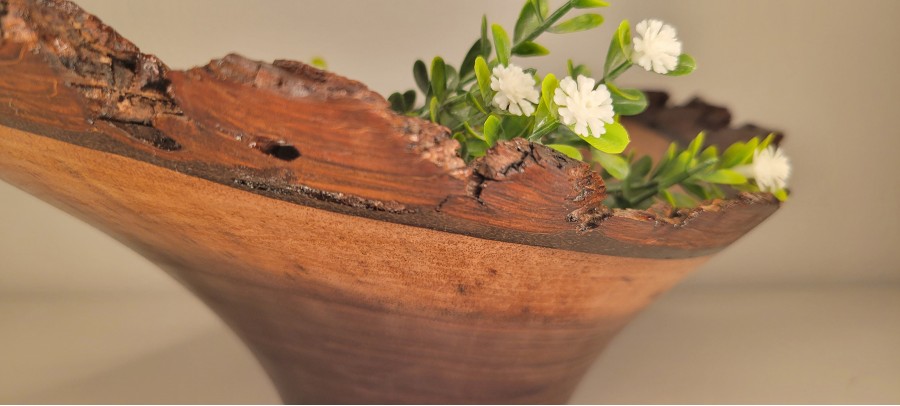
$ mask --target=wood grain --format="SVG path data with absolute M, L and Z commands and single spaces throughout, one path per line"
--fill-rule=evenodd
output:
M 633 315 L 715 252 L 729 245 L 776 211 L 779 203 L 769 194 L 742 194 L 732 199 L 707 202 L 693 210 L 610 210 L 602 205 L 606 187 L 595 171 L 550 149 L 521 140 L 503 142 L 468 166 L 458 156 L 448 130 L 429 122 L 392 113 L 384 99 L 360 83 L 294 61 L 257 62 L 234 54 L 187 71 L 173 71 L 67 0 L 0 0 L 0 177 L 103 230 L 161 266 L 214 309 L 254 351 L 288 403 L 563 403 L 600 350 Z M 682 108 L 660 105 L 626 124 L 648 152 L 707 124 L 726 132 L 728 122 L 719 108 L 698 102 Z M 761 135 L 745 129 L 720 138 Z
M 596 356 L 635 313 L 701 263 L 706 257 L 664 260 L 612 256 L 506 243 L 330 212 L 245 192 L 152 165 L 0 126 L 0 177 L 102 229 L 168 271 L 216 311 L 254 351 L 287 403 L 564 403 Z

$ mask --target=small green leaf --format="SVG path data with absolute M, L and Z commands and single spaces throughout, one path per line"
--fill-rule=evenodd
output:
M 659 196 L 670 205 L 673 207 L 677 207 L 677 203 L 673 194 L 667 190 L 660 190 L 659 192 Z
M 447 80 L 446 73 L 446 65 L 441 57 L 435 57 L 432 62 L 431 69 L 431 87 L 432 93 L 439 101 L 443 101 L 446 91 Z
M 700 161 L 704 161 L 710 159 L 717 158 L 718 156 L 718 148 L 714 145 L 708 147 L 700 154 L 699 159 Z
M 458 85 L 459 85 L 460 77 L 455 68 L 451 65 L 445 65 L 446 73 L 446 88 L 451 96 L 457 89 Z
M 480 56 L 476 58 L 475 65 L 475 71 L 477 80 L 482 97 L 485 102 L 489 100 L 492 92 L 491 85 L 491 72 L 484 58 Z
M 615 79 L 615 75 L 611 75 L 616 68 L 630 61 L 632 52 L 630 26 L 628 20 L 623 20 L 614 34 L 609 48 L 604 67 L 604 77 L 609 81 Z
M 319 69 L 325 70 L 328 66 L 327 63 L 324 58 L 320 57 L 315 57 L 310 61 L 311 65 Z
M 581 75 L 583 75 L 587 77 L 591 77 L 591 73 L 586 65 L 582 64 L 575 66 L 570 58 L 567 62 L 567 71 L 569 76 L 576 78 Z
M 575 0 L 573 3 L 574 7 L 577 9 L 594 8 L 607 7 L 610 5 L 606 1 L 598 0 Z
M 602 168 L 615 178 L 621 180 L 628 178 L 630 171 L 630 166 L 627 160 L 620 155 L 615 155 L 606 153 L 599 151 L 593 151 L 592 155 L 595 161 L 599 163 Z
M 551 110 L 554 105 L 553 99 L 555 91 L 559 87 L 558 81 L 554 75 L 551 73 L 545 76 L 542 83 L 541 88 L 541 97 L 544 104 Z
M 389 102 L 392 110 L 398 113 L 403 113 L 407 111 L 405 107 L 405 103 L 403 97 L 400 93 L 395 92 L 388 97 Z
M 675 69 L 665 74 L 671 76 L 680 76 L 689 74 L 696 69 L 696 63 L 693 57 L 687 54 L 681 54 L 678 59 L 678 64 Z
M 468 138 L 466 141 L 466 149 L 469 156 L 473 158 L 484 156 L 488 148 L 490 148 L 486 142 L 476 138 Z
M 502 118 L 501 127 L 501 139 L 508 140 L 519 137 L 524 137 L 533 119 L 533 117 L 507 115 Z
M 648 101 L 646 95 L 642 91 L 635 89 L 621 89 L 615 86 L 610 81 L 605 83 L 611 94 L 615 113 L 624 116 L 630 116 L 639 114 L 646 110 L 648 106 Z
M 635 180 L 642 179 L 648 175 L 652 167 L 652 159 L 648 156 L 645 155 L 639 159 L 631 165 L 631 170 L 629 176 L 629 180 Z
M 674 207 L 679 208 L 689 207 L 693 207 L 697 205 L 697 201 L 693 198 L 683 193 L 672 193 L 667 190 L 663 191 L 669 196 L 666 196 L 666 201 Z
M 474 93 L 467 93 L 467 98 L 470 103 L 480 112 L 487 115 L 489 113 L 477 98 Z
M 481 29 L 481 37 L 480 41 L 481 49 L 481 53 L 480 55 L 484 58 L 490 58 L 491 52 L 491 43 L 489 38 L 487 34 L 488 32 L 488 24 L 487 20 L 486 15 L 483 15 Z
M 468 122 L 464 122 L 463 124 L 466 131 L 467 132 L 472 136 L 477 138 L 483 140 L 485 139 L 483 134 L 479 133 L 475 130 L 472 128 Z
M 459 76 L 464 79 L 474 72 L 474 63 L 476 58 L 481 50 L 481 41 L 480 39 L 475 42 L 466 55 L 461 65 L 460 64 Z
M 711 198 L 711 196 L 706 189 L 699 185 L 694 183 L 684 182 L 680 186 L 686 191 L 700 199 L 707 200 Z
M 430 82 L 428 77 L 427 68 L 425 64 L 422 60 L 417 60 L 414 64 L 413 71 L 415 80 L 418 87 L 424 94 L 428 93 L 430 86 Z
M 577 135 L 582 139 L 596 149 L 604 152 L 614 154 L 621 153 L 627 146 L 630 141 L 629 136 L 625 127 L 618 123 L 614 123 L 605 125 L 606 131 L 599 139 L 592 136 Z
M 577 16 L 550 28 L 546 31 L 557 34 L 568 33 L 592 29 L 602 24 L 603 20 L 604 20 L 602 15 L 590 13 Z
M 437 123 L 438 121 L 438 111 L 439 103 L 437 98 L 436 97 L 432 97 L 429 104 L 429 112 L 431 121 Z
M 696 176 L 698 179 L 712 183 L 732 185 L 743 184 L 748 182 L 747 178 L 743 175 L 731 169 L 719 169 L 707 175 Z
M 737 142 L 728 147 L 721 157 L 719 168 L 731 168 L 745 164 L 750 163 L 752 160 L 757 147 L 759 144 L 759 139 L 755 137 L 746 143 Z
M 546 144 L 547 147 L 551 148 L 560 152 L 571 158 L 578 160 L 584 160 L 581 152 L 579 149 L 569 145 L 559 144 Z
M 787 200 L 788 198 L 788 194 L 786 190 L 784 189 L 780 189 L 773 193 L 773 194 L 778 200 L 783 202 Z
M 696 157 L 699 153 L 705 141 L 705 136 L 706 138 L 705 132 L 701 131 L 692 141 L 689 145 L 687 150 L 691 158 Z
M 759 150 L 763 150 L 773 143 L 776 135 L 775 133 L 770 133 L 766 138 L 762 140 L 757 148 Z
M 499 134 L 501 125 L 500 120 L 497 116 L 492 115 L 487 118 L 484 124 L 483 129 L 484 138 L 487 143 L 490 147 L 494 146 L 499 138 Z
M 499 24 L 492 24 L 492 30 L 497 58 L 500 64 L 507 67 L 509 64 L 509 59 L 511 55 L 510 41 L 506 32 Z
M 525 57 L 532 56 L 541 56 L 549 54 L 549 50 L 542 46 L 534 42 L 527 41 L 521 43 L 513 48 L 511 52 L 514 55 Z

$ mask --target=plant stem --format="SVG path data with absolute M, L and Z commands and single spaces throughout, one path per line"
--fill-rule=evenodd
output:
M 600 82 L 600 84 L 604 84 L 616 78 L 629 69 L 634 64 L 630 61 L 626 61 L 621 64 L 617 66 L 608 73 L 603 78 Z

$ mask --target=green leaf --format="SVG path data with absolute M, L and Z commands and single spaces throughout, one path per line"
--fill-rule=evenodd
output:
M 408 112 L 413 109 L 414 105 L 415 105 L 416 93 L 414 90 L 410 90 L 402 94 L 396 92 L 390 95 L 388 99 L 391 105 L 392 110 L 399 113 L 404 113 Z
M 483 132 L 486 143 L 490 147 L 494 146 L 499 138 L 499 136 L 501 125 L 500 120 L 496 115 L 492 115 L 487 118 L 484 124 L 483 128 Z
M 604 17 L 598 14 L 589 13 L 581 15 L 575 17 L 550 28 L 546 31 L 553 33 L 558 34 L 568 33 L 592 29 L 602 24 Z
M 759 150 L 763 150 L 773 143 L 776 135 L 775 133 L 770 133 L 766 138 L 762 140 L 757 148 Z
M 476 58 L 481 50 L 481 41 L 480 39 L 475 42 L 466 55 L 461 65 L 460 64 L 459 76 L 464 79 L 474 72 L 474 63 Z
M 491 87 L 491 72 L 484 58 L 480 56 L 475 59 L 475 72 L 480 91 L 483 99 L 486 103 L 490 98 L 492 90 Z
M 630 26 L 628 20 L 623 20 L 620 24 L 613 36 L 608 52 L 604 66 L 604 77 L 609 81 L 616 78 L 614 76 L 610 76 L 616 68 L 630 61 L 632 52 Z
M 501 139 L 508 140 L 519 137 L 524 137 L 533 119 L 532 117 L 520 116 L 513 116 L 507 115 L 502 118 L 501 127 Z
M 541 18 L 539 17 L 537 7 L 541 7 L 534 1 L 526 1 L 520 13 L 515 26 L 513 40 L 517 44 L 522 38 L 526 37 L 541 25 Z
M 405 107 L 405 103 L 401 94 L 396 92 L 387 97 L 389 102 L 392 110 L 398 113 L 403 113 L 407 111 Z
M 668 172 L 668 169 L 672 164 L 677 152 L 677 144 L 673 142 L 669 146 L 666 152 L 657 164 L 655 168 L 652 172 L 652 178 L 658 178 L 662 174 Z
M 583 75 L 587 77 L 591 77 L 591 73 L 587 66 L 583 64 L 577 65 L 578 66 L 573 65 L 573 62 L 570 58 L 567 62 L 567 71 L 569 76 L 576 78 L 580 75 Z
M 559 144 L 546 144 L 547 147 L 551 148 L 560 152 L 571 158 L 578 160 L 583 160 L 583 156 L 579 149 L 569 145 Z
M 696 176 L 698 179 L 712 183 L 732 185 L 743 184 L 748 182 L 747 178 L 743 175 L 731 169 L 719 169 L 707 175 Z
M 788 192 L 784 189 L 780 189 L 773 193 L 773 194 L 778 200 L 783 202 L 787 200 L 788 198 Z
M 594 8 L 607 7 L 610 5 L 606 1 L 598 0 L 575 0 L 573 3 L 574 7 L 577 9 Z
M 669 204 L 674 207 L 677 207 L 677 204 L 675 198 L 673 194 L 667 190 L 660 190 L 659 192 L 659 196 L 665 201 Z
M 661 190 L 658 195 L 662 199 L 671 205 L 675 208 L 687 208 L 694 207 L 698 204 L 697 200 L 685 194 L 681 193 L 674 193 L 667 190 Z
M 740 164 L 743 160 L 746 153 L 746 143 L 740 142 L 736 142 L 729 146 L 722 155 L 720 161 L 720 167 L 725 168 L 731 168 Z
M 438 111 L 439 103 L 437 98 L 436 97 L 432 97 L 429 104 L 429 112 L 431 121 L 437 123 L 438 121 Z
M 467 93 L 467 98 L 471 105 L 475 107 L 478 111 L 486 115 L 489 114 L 489 113 L 482 104 L 473 93 Z
M 324 58 L 320 57 L 315 57 L 311 60 L 310 64 L 315 67 L 319 69 L 325 70 L 328 66 L 327 63 Z
M 481 37 L 480 41 L 481 49 L 481 53 L 480 55 L 484 58 L 490 58 L 491 52 L 491 44 L 490 40 L 487 35 L 488 29 L 488 24 L 487 20 L 486 15 L 483 15 L 481 29 Z
M 507 67 L 509 64 L 509 59 L 511 55 L 510 41 L 506 32 L 499 24 L 492 24 L 492 30 L 497 58 L 500 64 Z
M 451 65 L 445 65 L 446 73 L 446 88 L 451 94 L 456 91 L 460 81 L 460 77 L 455 68 Z
M 631 169 L 628 178 L 631 180 L 635 180 L 642 179 L 649 174 L 652 167 L 652 159 L 648 156 L 645 155 L 639 159 L 631 165 Z
M 605 83 L 611 94 L 615 113 L 624 116 L 630 116 L 639 114 L 646 110 L 648 106 L 648 101 L 645 93 L 636 89 L 620 89 L 610 82 Z
M 432 93 L 439 101 L 443 101 L 445 97 L 447 81 L 446 72 L 446 65 L 441 57 L 435 57 L 432 62 L 431 69 L 431 87 Z
M 425 64 L 422 60 L 417 60 L 414 64 L 413 71 L 414 77 L 417 85 L 420 90 L 425 94 L 427 94 L 430 87 L 430 82 L 428 77 L 427 68 Z
M 552 107 L 554 104 L 553 99 L 555 91 L 559 87 L 558 81 L 554 75 L 551 73 L 545 76 L 542 82 L 541 89 L 541 96 L 542 102 L 546 105 L 548 109 L 553 110 Z
M 707 200 L 711 198 L 711 196 L 706 189 L 701 186 L 694 183 L 684 182 L 680 186 L 686 191 L 700 199 Z
M 615 178 L 621 180 L 628 178 L 630 171 L 630 166 L 627 160 L 620 155 L 615 155 L 606 153 L 599 151 L 593 151 L 592 155 L 595 161 L 599 163 L 602 168 Z
M 485 155 L 486 151 L 490 148 L 486 142 L 476 138 L 468 138 L 465 143 L 466 147 L 467 153 L 470 157 L 475 158 L 480 157 Z
M 699 159 L 699 160 L 704 161 L 710 159 L 717 158 L 718 156 L 718 148 L 714 145 L 708 147 L 700 154 Z
M 629 136 L 625 127 L 618 123 L 614 123 L 605 125 L 606 131 L 599 139 L 592 136 L 577 135 L 582 139 L 596 149 L 603 152 L 614 154 L 621 153 L 627 146 L 630 141 Z
M 689 145 L 687 150 L 689 153 L 691 158 L 696 157 L 699 153 L 705 141 L 705 136 L 706 138 L 705 132 L 701 131 L 692 141 Z
M 745 164 L 750 163 L 752 160 L 756 149 L 759 144 L 759 139 L 755 137 L 746 143 L 737 142 L 728 147 L 721 157 L 719 168 L 731 168 Z
M 549 54 L 549 50 L 542 46 L 534 42 L 527 41 L 521 43 L 513 48 L 511 52 L 514 55 L 525 57 L 532 56 L 541 56 Z
M 675 69 L 665 74 L 671 76 L 680 76 L 689 74 L 696 69 L 696 63 L 693 57 L 687 54 L 681 54 L 678 59 L 678 64 Z

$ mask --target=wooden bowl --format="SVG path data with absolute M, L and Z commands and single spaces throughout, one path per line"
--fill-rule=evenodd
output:
M 66 0 L 4 0 L 0 2 L 0 101 L 0 178 L 96 226 L 159 265 L 208 304 L 251 348 L 275 383 L 286 403 L 564 403 L 596 356 L 634 314 L 692 270 L 768 217 L 779 205 L 770 194 L 747 194 L 710 202 L 692 210 L 610 210 L 603 206 L 604 183 L 587 165 L 523 140 L 503 142 L 470 166 L 456 156 L 457 145 L 444 127 L 392 113 L 384 99 L 359 83 L 297 62 L 259 63 L 233 54 L 189 71 L 174 71 Z M 757 128 L 729 129 L 728 111 L 697 101 L 681 107 L 665 107 L 664 95 L 654 93 L 654 108 L 626 124 L 645 150 L 654 150 L 668 139 L 691 136 L 701 129 L 710 130 L 710 140 L 724 144 L 768 132 Z

